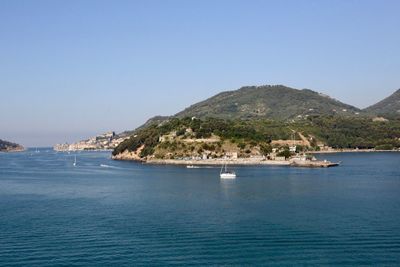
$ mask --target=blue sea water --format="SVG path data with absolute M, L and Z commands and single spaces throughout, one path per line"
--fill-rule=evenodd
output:
M 342 162 L 340 167 L 325 169 L 312 169 L 281 167 L 234 167 L 239 177 L 231 181 L 220 180 L 218 168 L 187 169 L 175 166 L 152 166 L 129 162 L 112 161 L 108 152 L 57 153 L 51 150 L 41 149 L 39 154 L 32 150 L 21 153 L 0 153 L 0 266 L 127 266 L 150 265 L 289 265 L 347 265 L 400 266 L 400 153 L 356 153 L 323 155 L 319 157 Z M 76 154 L 77 166 L 72 166 Z

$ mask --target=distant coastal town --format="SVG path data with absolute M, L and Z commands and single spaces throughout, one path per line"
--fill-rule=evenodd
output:
M 70 144 L 66 143 L 62 144 L 57 144 L 52 148 L 56 151 L 71 151 L 94 150 L 111 150 L 115 149 L 118 145 L 129 137 L 128 135 L 116 135 L 114 131 L 110 131 L 90 138 L 85 140 L 79 141 L 75 143 Z
M 3 140 L 0 139 L 0 152 L 20 152 L 25 150 L 26 149 L 22 146 L 18 144 Z

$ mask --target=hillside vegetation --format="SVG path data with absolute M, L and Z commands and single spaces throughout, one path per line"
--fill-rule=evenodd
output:
M 400 121 L 384 122 L 375 122 L 368 118 L 351 118 L 336 116 L 311 116 L 301 121 L 289 122 L 282 122 L 267 120 L 227 120 L 216 118 L 199 119 L 195 118 L 173 118 L 159 124 L 155 124 L 138 130 L 134 136 L 123 142 L 113 151 L 113 156 L 125 151 L 138 152 L 141 158 L 152 157 L 165 158 L 199 157 L 205 154 L 211 157 L 221 157 L 228 154 L 237 153 L 239 157 L 248 157 L 256 155 L 268 155 L 274 147 L 284 148 L 294 138 L 293 142 L 300 139 L 300 134 L 307 139 L 308 146 L 297 145 L 297 150 L 318 150 L 325 146 L 336 148 L 370 148 L 391 149 L 400 147 Z M 286 145 L 273 140 L 289 140 Z
M 341 102 L 326 95 L 307 89 L 300 90 L 280 85 L 266 85 L 262 86 L 251 86 L 243 87 L 237 90 L 223 92 L 191 106 L 172 116 L 156 116 L 150 119 L 143 125 L 139 128 L 146 127 L 154 123 L 158 123 L 171 118 L 195 117 L 204 119 L 210 117 L 225 119 L 240 119 L 244 120 L 255 119 L 263 119 L 283 121 L 288 120 L 300 120 L 312 115 L 329 115 L 354 116 L 360 116 L 364 113 L 359 109 L 350 105 Z
M 400 89 L 388 98 L 365 110 L 348 105 L 322 94 L 306 89 L 300 90 L 287 87 L 282 85 L 270 86 L 261 86 L 243 87 L 234 91 L 223 92 L 203 101 L 193 105 L 171 117 L 159 116 L 149 119 L 145 124 L 134 131 L 125 132 L 133 136 L 121 143 L 113 152 L 114 156 L 126 152 L 133 152 L 137 158 L 145 158 L 149 157 L 166 158 L 198 157 L 203 156 L 219 157 L 234 153 L 241 157 L 269 155 L 273 148 L 278 151 L 287 150 L 295 145 L 297 150 L 344 149 L 352 149 L 356 148 L 365 149 L 391 149 L 400 147 L 400 116 L 394 116 L 393 111 L 398 112 L 400 101 Z M 385 118 L 376 116 L 385 113 Z
M 392 95 L 373 105 L 365 109 L 365 111 L 373 114 L 386 116 L 387 117 L 400 117 L 400 89 L 396 90 Z
M 400 89 L 391 96 L 372 106 L 362 110 L 350 105 L 341 102 L 326 95 L 307 89 L 295 89 L 281 85 L 266 85 L 262 86 L 251 86 L 243 87 L 237 90 L 223 92 L 191 106 L 172 116 L 156 116 L 150 119 L 138 129 L 144 128 L 154 123 L 158 123 L 173 118 L 195 117 L 204 119 L 208 117 L 227 119 L 257 120 L 262 119 L 281 121 L 287 121 L 302 120 L 310 116 L 324 116 L 361 117 L 370 117 L 383 116 L 391 119 L 400 117 Z M 132 134 L 134 131 L 128 131 L 127 134 Z
M 176 114 L 175 117 L 190 117 L 194 116 L 199 118 L 216 117 L 226 119 L 266 119 L 283 120 L 303 117 L 309 115 L 332 115 L 337 114 L 348 115 L 352 115 L 361 111 L 357 108 L 343 103 L 328 96 L 306 89 L 300 90 L 291 88 L 281 85 L 271 86 L 268 85 L 264 86 L 259 86 L 243 87 L 238 90 L 225 92 L 216 95 L 206 100 L 193 105 Z

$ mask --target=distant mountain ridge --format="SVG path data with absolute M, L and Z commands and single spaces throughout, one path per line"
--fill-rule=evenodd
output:
M 333 116 L 337 115 L 346 117 L 353 116 L 372 116 L 383 115 L 393 117 L 400 116 L 400 89 L 389 97 L 366 109 L 361 109 L 332 98 L 327 95 L 308 89 L 296 89 L 281 85 L 265 85 L 261 86 L 246 86 L 236 90 L 222 92 L 207 99 L 194 104 L 172 116 L 156 116 L 150 119 L 144 124 L 136 129 L 137 130 L 144 128 L 152 124 L 159 124 L 171 118 L 195 117 L 200 118 L 212 117 L 226 119 L 266 119 L 282 121 L 286 121 L 296 119 L 302 119 L 312 115 L 327 116 Z M 131 134 L 135 131 L 127 131 L 126 134 Z
M 364 109 L 364 111 L 378 115 L 395 115 L 400 116 L 400 89 L 398 89 L 398 90 L 388 97 L 377 103 L 371 106 Z
M 174 117 L 189 117 L 194 116 L 202 118 L 209 117 L 244 119 L 261 118 L 279 120 L 283 120 L 315 114 L 324 115 L 343 114 L 343 115 L 359 113 L 361 110 L 353 106 L 341 102 L 326 95 L 307 89 L 300 90 L 280 85 L 265 85 L 263 86 L 249 86 L 243 87 L 237 90 L 223 92 L 205 100 L 195 104 L 176 114 Z
M 213 117 L 225 119 L 262 119 L 283 120 L 306 117 L 310 115 L 333 115 L 337 114 L 346 115 L 354 115 L 363 112 L 355 107 L 341 102 L 324 94 L 313 91 L 309 89 L 296 89 L 281 85 L 264 85 L 262 86 L 246 86 L 236 90 L 222 92 L 205 100 L 192 105 L 182 111 L 170 116 L 156 116 L 150 119 L 144 124 L 136 129 L 141 129 L 155 123 L 159 123 L 173 117 L 181 118 L 186 117 L 195 117 L 200 118 Z

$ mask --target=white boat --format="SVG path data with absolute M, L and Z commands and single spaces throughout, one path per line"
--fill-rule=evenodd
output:
M 221 167 L 220 176 L 221 179 L 235 179 L 236 177 L 236 173 L 232 171 L 228 171 L 227 169 L 227 165 L 225 163 L 225 165 Z
M 76 166 L 77 162 L 76 160 L 76 156 L 75 155 L 73 166 Z
M 186 168 L 199 168 L 199 166 L 191 165 L 187 165 Z

